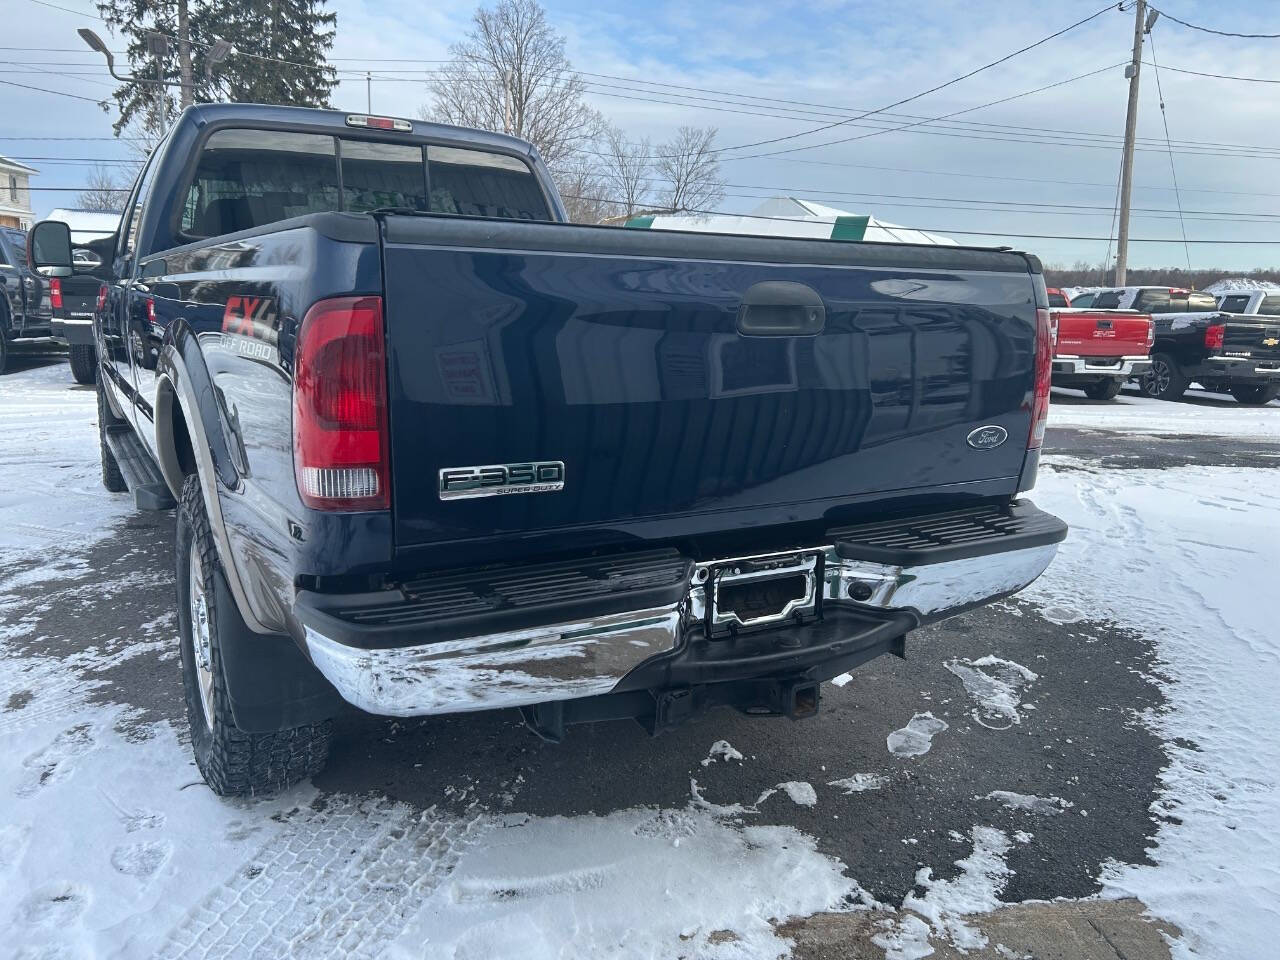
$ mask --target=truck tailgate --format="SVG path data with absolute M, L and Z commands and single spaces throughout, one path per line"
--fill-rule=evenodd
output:
M 1151 317 L 1147 314 L 1132 311 L 1077 309 L 1054 310 L 1058 327 L 1056 355 L 1095 357 L 1147 356 L 1150 348 Z
M 1280 320 L 1247 315 L 1227 315 L 1223 338 L 1222 351 L 1224 356 L 1244 357 L 1265 362 L 1274 362 L 1280 360 Z
M 928 489 L 990 496 L 1013 494 L 1024 458 L 1033 386 L 1036 281 L 1023 255 L 992 251 L 698 234 L 392 215 L 382 222 L 388 348 L 394 528 L 399 552 L 447 542 L 491 543 L 496 556 L 536 542 L 541 550 L 702 536 L 856 517 L 858 503 Z M 752 286 L 771 281 L 804 285 L 822 298 L 826 321 L 796 334 L 811 314 L 752 312 L 739 332 L 739 309 Z M 517 466 L 515 471 L 490 470 L 493 486 L 478 493 L 512 493 L 539 463 L 548 465 L 526 495 L 442 496 L 442 485 L 476 467 Z M 1008 430 L 1005 444 L 966 443 L 971 431 L 989 424 Z M 773 331 L 751 319 L 788 318 Z M 554 464 L 564 464 L 560 490 Z

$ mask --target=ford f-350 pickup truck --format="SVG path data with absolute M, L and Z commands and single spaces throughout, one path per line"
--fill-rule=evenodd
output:
M 1036 258 L 1003 250 L 639 231 L 569 224 L 546 169 L 530 144 L 504 136 L 419 122 L 296 108 L 206 104 L 187 108 L 149 160 L 123 214 L 109 288 L 95 320 L 104 483 L 152 509 L 177 505 L 176 564 L 181 656 L 194 755 L 205 780 L 222 795 L 268 790 L 316 772 L 326 759 L 331 718 L 348 704 L 377 715 L 412 716 L 518 706 L 532 730 L 555 741 L 570 723 L 632 716 L 655 734 L 717 705 L 796 718 L 817 712 L 822 682 L 885 652 L 902 655 L 913 628 L 1021 590 L 1046 568 L 1067 528 L 1020 496 L 1033 486 L 1048 408 L 1051 349 L 1044 282 Z M 65 231 L 47 222 L 31 231 L 32 258 L 50 273 L 66 270 Z

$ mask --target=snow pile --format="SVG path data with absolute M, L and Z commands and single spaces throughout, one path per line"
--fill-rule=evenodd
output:
M 1005 729 L 1022 721 L 1018 709 L 1022 702 L 1022 691 L 1028 685 L 1038 679 L 1038 675 L 1025 667 L 1011 661 L 988 655 L 975 660 L 953 659 L 945 662 L 946 669 L 959 678 L 968 694 L 979 705 L 970 712 L 975 722 L 991 729 Z
M 1270 281 L 1263 281 L 1246 278 L 1224 278 L 1205 287 L 1204 292 L 1216 295 L 1230 293 L 1253 292 L 1259 290 L 1280 293 L 1280 284 Z
M 948 723 L 933 716 L 932 712 L 916 713 L 906 726 L 890 733 L 886 741 L 889 752 L 898 757 L 905 758 L 922 756 L 929 751 L 934 736 L 948 728 Z
M 922 867 L 916 874 L 916 885 L 925 889 L 924 895 L 908 894 L 901 907 L 919 916 L 906 915 L 902 919 L 882 921 L 880 932 L 871 939 L 886 952 L 886 960 L 919 960 L 934 953 L 929 944 L 929 936 L 945 937 L 962 952 L 985 948 L 988 943 L 987 937 L 963 921 L 965 916 L 994 910 L 1002 904 L 998 898 L 1012 873 L 1004 859 L 1013 844 L 1003 831 L 985 826 L 974 826 L 971 832 L 973 848 L 969 856 L 955 862 L 962 872 L 952 880 L 935 880 L 929 867 Z
M 849 777 L 828 782 L 828 786 L 833 786 L 843 790 L 846 795 L 879 789 L 888 783 L 888 777 L 869 773 L 856 773 Z
M 1073 803 L 1057 796 L 1042 797 L 1009 791 L 998 790 L 990 792 L 981 799 L 995 800 L 1012 810 L 1020 811 L 1040 816 L 1055 815 L 1074 806 Z
M 1152 812 L 1160 820 L 1155 846 L 1148 851 L 1156 866 L 1115 864 L 1102 875 L 1107 896 L 1139 896 L 1157 915 L 1181 926 L 1185 939 L 1174 947 L 1179 957 L 1259 957 L 1272 956 L 1280 936 L 1280 718 L 1274 706 L 1280 681 L 1280 634 L 1275 625 L 1276 572 L 1280 567 L 1280 484 L 1274 470 L 1206 468 L 1057 473 L 1042 467 L 1036 497 L 1039 506 L 1067 519 L 1072 529 L 1049 572 L 1023 596 L 1044 603 L 1083 607 L 1098 616 L 1141 630 L 1155 642 L 1162 674 L 1173 678 L 1165 687 L 1168 709 L 1144 719 L 1164 739 L 1172 763 L 1161 775 L 1161 797 Z M 1123 558 L 1123 589 L 1118 589 L 1116 564 L 1099 562 L 1102 557 Z

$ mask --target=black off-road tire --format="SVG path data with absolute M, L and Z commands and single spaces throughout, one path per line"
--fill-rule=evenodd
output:
M 1243 405 L 1256 406 L 1265 405 L 1280 396 L 1280 384 L 1266 384 L 1262 385 L 1235 385 L 1230 387 L 1230 394 L 1237 402 Z
M 1100 380 L 1085 387 L 1084 392 L 1089 399 L 1100 401 L 1109 401 L 1114 399 L 1120 394 L 1123 382 L 1119 377 Z
M 1151 366 L 1140 381 L 1141 390 L 1148 397 L 1170 401 L 1180 400 L 1190 385 L 1190 380 L 1182 370 L 1175 359 L 1168 354 L 1158 353 L 1151 356 Z
M 70 368 L 74 379 L 78 384 L 86 385 L 94 383 L 96 378 L 96 351 L 93 345 L 74 345 L 69 345 L 69 356 Z
M 128 488 L 114 455 L 108 446 L 106 438 L 108 427 L 123 422 L 113 414 L 103 391 L 103 386 L 99 382 L 96 392 L 99 432 L 102 481 L 104 488 L 113 493 L 126 492 Z
M 327 720 L 271 733 L 248 733 L 237 726 L 229 703 L 220 642 L 220 622 L 242 627 L 234 603 L 220 604 L 216 581 L 222 577 L 198 477 L 192 474 L 185 479 L 177 514 L 176 559 L 181 668 L 193 751 L 198 768 L 208 785 L 221 797 L 271 794 L 320 773 L 328 758 L 332 722 Z M 191 611 L 191 553 L 196 550 L 200 562 L 210 643 L 209 647 L 212 688 L 211 721 L 207 721 L 200 690 Z

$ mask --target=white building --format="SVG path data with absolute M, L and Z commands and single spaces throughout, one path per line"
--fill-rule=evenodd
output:
M 38 170 L 4 157 L 0 155 L 0 226 L 27 229 L 31 226 L 34 216 L 30 198 L 29 178 L 34 175 L 38 175 Z
M 856 214 L 809 200 L 792 197 L 775 197 L 767 200 L 748 214 L 663 214 L 634 217 L 626 222 L 627 227 L 699 232 L 800 237 L 875 242 L 893 242 L 933 245 L 956 245 L 956 241 L 948 237 L 882 221 L 869 214 Z

